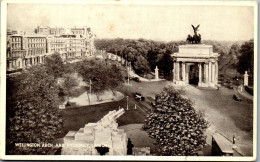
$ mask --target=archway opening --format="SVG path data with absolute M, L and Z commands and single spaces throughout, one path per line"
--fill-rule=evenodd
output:
M 199 79 L 199 68 L 197 64 L 193 64 L 195 65 L 190 65 L 189 74 L 189 84 L 198 85 Z

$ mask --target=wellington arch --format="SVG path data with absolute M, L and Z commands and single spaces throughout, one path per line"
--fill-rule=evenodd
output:
M 213 50 L 213 46 L 211 45 L 199 44 L 187 44 L 185 45 L 180 45 L 179 48 L 179 52 L 177 53 L 172 54 L 173 60 L 173 68 L 174 66 L 173 75 L 173 83 L 179 85 L 195 84 L 199 87 L 208 87 L 217 88 L 218 82 L 218 53 L 214 53 Z

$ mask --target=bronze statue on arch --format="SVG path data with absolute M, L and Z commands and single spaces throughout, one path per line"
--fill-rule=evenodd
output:
M 199 34 L 197 34 L 198 29 L 200 25 L 200 24 L 196 27 L 192 25 L 191 25 L 193 29 L 194 33 L 193 37 L 192 35 L 191 37 L 190 33 L 187 37 L 186 41 L 190 44 L 200 44 L 201 42 L 201 35 Z

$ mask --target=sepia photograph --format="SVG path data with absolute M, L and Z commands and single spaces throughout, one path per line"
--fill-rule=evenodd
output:
M 156 0 L 130 1 L 126 0 L 110 1 L 70 1 L 66 0 L 58 1 L 6 1 L 1 2 L 1 106 L 1 124 L 0 159 L 13 160 L 116 160 L 205 160 L 252 161 L 256 159 L 257 129 L 257 20 L 258 6 L 257 1 L 160 1 Z

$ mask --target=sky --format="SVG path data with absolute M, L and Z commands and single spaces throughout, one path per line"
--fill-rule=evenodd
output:
M 254 34 L 254 12 L 253 7 L 247 6 L 212 6 L 170 5 L 139 5 L 93 4 L 80 5 L 76 4 L 64 5 L 66 4 L 8 4 L 7 9 L 7 27 L 10 29 L 31 31 L 38 26 L 47 27 L 81 27 L 86 26 L 90 27 L 97 38 L 116 38 L 137 39 L 142 38 L 147 39 L 164 41 L 185 40 L 188 34 L 193 34 L 191 23 L 195 26 L 200 25 L 198 33 L 202 35 L 202 40 L 222 40 L 229 41 L 248 40 L 253 38 Z

